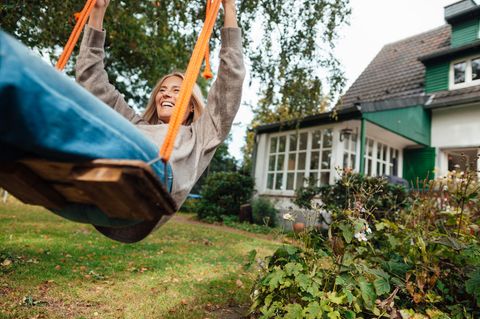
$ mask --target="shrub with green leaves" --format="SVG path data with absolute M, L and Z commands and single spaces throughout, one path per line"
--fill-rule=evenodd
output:
M 252 208 L 253 222 L 258 225 L 265 225 L 271 227 L 275 227 L 277 223 L 277 219 L 278 211 L 272 202 L 266 198 L 260 197 L 253 199 L 251 204 Z
M 353 206 L 356 202 L 361 202 L 365 209 L 377 214 L 385 214 L 406 207 L 408 192 L 404 186 L 389 183 L 386 178 L 365 176 L 347 171 L 343 172 L 342 179 L 337 180 L 335 184 L 329 185 L 316 186 L 316 181 L 312 180 L 308 186 L 303 186 L 296 191 L 296 197 L 294 203 L 302 208 L 313 209 L 313 200 L 316 196 L 321 200 L 323 208 L 329 211 L 343 210 Z
M 253 179 L 249 176 L 243 175 L 236 172 L 217 172 L 208 176 L 201 192 L 201 197 L 196 206 L 197 214 L 200 219 L 208 219 L 212 221 L 222 221 L 222 216 L 225 215 L 227 216 L 232 215 L 238 216 L 241 205 L 245 203 L 250 199 L 253 192 Z
M 480 277 L 479 188 L 474 174 L 457 174 L 427 183 L 423 189 L 411 193 L 407 199 L 408 205 L 397 206 L 395 211 L 385 207 L 390 214 L 374 214 L 370 209 L 369 190 L 360 188 L 351 195 L 354 200 L 351 204 L 335 209 L 334 218 L 326 235 L 312 230 L 299 235 L 296 246 L 286 246 L 279 249 L 267 260 L 253 290 L 252 296 L 253 302 L 252 311 L 261 318 L 370 318 L 469 319 L 480 318 Z M 342 182 L 347 183 L 352 179 L 350 174 L 343 176 Z M 378 188 L 378 193 L 383 194 L 385 190 Z

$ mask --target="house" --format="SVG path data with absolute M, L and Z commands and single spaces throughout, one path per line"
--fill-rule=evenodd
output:
M 343 96 L 338 111 L 306 117 L 297 123 L 277 123 L 260 126 L 255 129 L 254 175 L 258 194 L 279 200 L 279 206 L 284 206 L 294 194 L 294 190 L 305 183 L 306 178 L 318 179 L 318 184 L 333 183 L 338 176 L 337 168 L 349 168 L 370 176 L 396 176 L 411 182 L 421 179 L 445 175 L 449 170 L 469 168 L 479 170 L 478 156 L 480 148 L 480 6 L 471 0 L 464 0 L 445 7 L 445 25 L 385 46 L 376 56 Z

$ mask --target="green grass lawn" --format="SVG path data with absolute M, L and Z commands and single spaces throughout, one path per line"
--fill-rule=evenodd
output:
M 172 220 L 142 242 L 131 245 L 120 244 L 105 238 L 88 225 L 73 223 L 60 218 L 42 208 L 24 205 L 12 200 L 6 204 L 0 204 L 0 318 L 219 318 L 219 309 L 248 304 L 250 288 L 255 277 L 255 270 L 246 271 L 243 266 L 247 261 L 248 252 L 255 248 L 261 256 L 271 253 L 280 244 L 245 234 L 232 233 L 227 229 L 198 224 L 193 224 Z

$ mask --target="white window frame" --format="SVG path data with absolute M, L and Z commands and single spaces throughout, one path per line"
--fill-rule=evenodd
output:
M 358 171 L 357 167 L 358 157 L 358 153 L 357 148 L 358 150 L 360 140 L 359 136 L 357 133 L 353 133 L 343 138 L 343 141 L 340 143 L 343 143 L 343 150 L 341 160 L 341 164 L 344 170 L 345 169 L 350 169 L 354 171 Z M 347 160 L 346 167 L 344 164 L 345 155 L 347 155 Z M 353 142 L 355 142 L 355 147 L 352 151 L 352 147 L 351 147 Z M 353 163 L 352 164 L 351 158 L 353 155 L 354 159 Z
M 267 145 L 266 164 L 265 179 L 263 184 L 264 194 L 281 195 L 285 195 L 290 196 L 294 194 L 297 183 L 296 178 L 297 180 L 298 173 L 304 172 L 304 178 L 308 178 L 310 176 L 310 172 L 313 171 L 317 174 L 323 172 L 329 172 L 329 184 L 333 183 L 335 168 L 335 157 L 334 153 L 337 141 L 337 137 L 335 129 L 333 125 L 317 127 L 310 128 L 271 134 L 268 136 Z M 317 131 L 322 131 L 322 144 L 320 148 L 315 150 L 322 154 L 323 150 L 323 138 L 325 130 L 330 130 L 332 135 L 332 144 L 330 148 L 330 165 L 329 169 L 321 169 L 321 162 L 319 168 L 315 170 L 311 170 L 312 142 L 313 133 Z M 286 138 L 285 153 L 285 157 L 282 174 L 282 183 L 281 189 L 275 189 L 276 181 L 274 176 L 273 189 L 268 188 L 268 182 L 269 174 L 278 174 L 277 168 L 278 152 L 278 139 L 283 136 Z M 307 142 L 305 166 L 305 170 L 298 170 L 298 161 L 299 153 L 304 151 L 299 149 L 298 141 L 302 133 L 307 133 Z M 290 134 L 297 134 L 297 147 L 295 151 L 290 151 Z M 295 169 L 294 171 L 288 169 L 288 159 L 290 154 L 296 154 Z M 288 174 L 293 172 L 294 176 L 294 190 L 287 190 L 287 180 Z M 274 154 L 276 157 L 274 169 L 276 170 L 271 171 L 269 166 L 270 156 Z M 274 153 L 270 152 L 272 142 L 273 138 L 277 138 L 277 147 Z
M 402 151 L 394 146 L 390 145 L 384 141 L 376 139 L 367 135 L 365 146 L 365 176 L 393 175 L 393 164 L 391 161 L 391 151 L 396 152 L 397 158 L 397 176 L 401 177 L 402 175 L 400 171 L 400 164 Z M 378 152 L 380 149 L 384 149 L 386 146 L 386 160 L 383 160 L 383 157 L 378 158 L 379 154 L 384 155 Z M 373 141 L 372 152 L 371 156 L 368 156 L 369 144 L 369 140 Z M 381 170 L 383 174 L 378 174 L 378 164 L 385 168 L 385 171 Z M 369 165 L 368 164 L 368 159 L 371 159 L 371 172 L 372 173 L 368 174 Z M 381 145 L 381 148 L 378 146 Z
M 464 88 L 473 86 L 480 85 L 480 78 L 472 81 L 472 60 L 480 59 L 480 54 L 475 54 L 477 55 L 472 55 L 461 59 L 457 59 L 451 62 L 449 72 L 449 89 L 452 90 Z M 454 65 L 462 62 L 466 62 L 465 78 L 465 82 L 456 84 L 454 82 Z

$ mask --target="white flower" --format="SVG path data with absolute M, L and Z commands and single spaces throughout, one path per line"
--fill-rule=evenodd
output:
M 365 230 L 367 234 L 371 234 L 372 232 L 372 231 L 368 225 L 366 226 L 366 230 Z
M 363 232 L 357 232 L 359 233 L 355 233 L 354 236 L 359 242 L 366 241 L 364 242 L 368 241 L 368 240 L 365 233 Z
M 294 218 L 291 214 L 287 213 L 283 215 L 283 219 L 285 220 L 292 221 L 293 223 L 294 219 Z
M 443 186 L 443 191 L 448 191 L 448 186 L 446 185 Z

